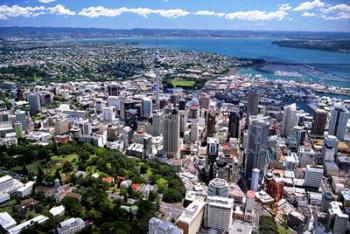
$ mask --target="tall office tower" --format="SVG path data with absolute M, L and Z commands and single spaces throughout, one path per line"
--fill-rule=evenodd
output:
M 87 122 L 83 122 L 85 123 L 79 124 L 79 126 L 82 132 L 82 135 L 90 135 L 92 132 L 92 127 L 91 123 Z
M 184 111 L 179 111 L 180 119 L 180 137 L 182 137 L 183 139 L 185 131 L 187 131 L 187 111 L 183 110 Z
M 186 108 L 186 100 L 182 99 L 180 100 L 179 101 L 179 110 L 185 110 Z
M 107 91 L 109 96 L 120 96 L 120 86 L 118 84 L 114 83 L 110 84 L 107 87 Z
M 180 119 L 178 111 L 174 108 L 171 113 L 164 116 L 164 132 L 163 136 L 164 146 L 164 152 L 169 158 L 174 157 L 179 159 L 180 157 Z
M 215 196 L 224 197 L 228 197 L 229 193 L 229 187 L 227 181 L 226 181 L 223 179 L 218 178 L 214 178 L 209 182 L 208 191 L 208 196 Z
M 176 107 L 181 98 L 181 96 L 179 94 L 175 93 L 174 93 L 170 95 L 170 103 L 172 103 L 174 107 Z
M 316 136 L 323 136 L 324 134 L 325 129 L 327 120 L 327 115 L 328 115 L 327 111 L 321 109 L 317 109 L 315 113 L 312 125 L 311 134 L 311 135 Z
M 190 110 L 189 117 L 193 119 L 197 119 L 199 116 L 199 111 L 198 106 L 191 106 Z
M 194 119 L 192 120 L 191 129 L 190 136 L 190 140 L 192 143 L 198 141 L 199 133 L 199 125 L 198 120 Z
M 160 111 L 155 111 L 153 114 L 151 121 L 152 129 L 152 136 L 156 137 L 157 136 L 161 136 L 159 135 L 163 134 L 164 128 L 163 129 L 164 121 L 164 116 L 162 112 Z
M 16 117 L 16 121 L 21 123 L 22 125 L 23 130 L 25 131 L 29 130 L 28 129 L 27 117 L 25 111 L 18 110 L 17 109 L 15 113 Z
M 285 108 L 283 113 L 282 128 L 281 135 L 284 137 L 288 137 L 292 130 L 298 123 L 299 119 L 299 115 L 297 111 L 296 104 L 294 103 L 286 107 Z
M 260 170 L 258 168 L 254 168 L 252 172 L 251 188 L 252 191 L 256 191 L 258 190 L 259 180 L 260 174 Z
M 276 200 L 274 201 L 279 201 L 282 197 L 283 194 L 284 182 L 282 178 L 273 178 L 272 181 L 271 179 L 267 185 L 267 193 L 272 197 Z
M 349 112 L 346 108 L 346 107 L 340 104 L 335 104 L 331 113 L 331 117 L 329 125 L 329 129 L 328 134 L 336 136 L 339 140 L 343 140 L 345 136 L 345 134 L 347 130 L 347 123 L 349 119 Z
M 260 180 L 264 175 L 267 161 L 268 147 L 269 129 L 270 123 L 268 117 L 253 116 L 250 117 L 250 121 L 248 133 L 248 142 L 246 150 L 245 167 L 245 175 L 248 180 L 252 179 L 251 178 L 252 172 L 254 168 L 258 168 L 260 171 Z
M 306 166 L 305 177 L 305 183 L 304 181 L 305 186 L 310 187 L 319 188 L 321 185 L 322 180 L 323 176 L 323 167 L 321 166 L 316 166 L 308 165 Z
M 208 196 L 204 214 L 204 227 L 209 228 L 213 228 L 218 230 L 222 232 L 229 232 L 230 227 L 232 223 L 233 209 L 233 199 L 229 198 L 220 197 L 214 196 Z
M 152 153 L 152 136 L 151 136 L 147 134 L 143 138 L 143 156 L 144 158 L 148 158 Z
M 154 72 L 156 76 L 156 109 L 160 109 L 160 98 L 159 100 L 160 84 L 161 80 L 160 75 L 160 65 L 161 61 L 160 60 L 159 51 L 157 50 L 154 57 Z
M 213 137 L 215 133 L 216 117 L 216 116 L 215 112 L 211 111 L 207 112 L 207 122 L 206 120 L 207 124 L 207 137 Z
M 121 99 L 120 104 L 120 116 L 121 120 L 124 120 L 125 122 L 126 116 L 126 112 L 131 109 L 134 109 L 134 103 L 133 101 L 129 99 L 130 100 L 126 99 Z
M 254 220 L 254 215 L 255 197 L 255 191 L 249 190 L 248 189 L 246 196 L 246 203 L 244 213 L 245 211 L 244 220 L 244 221 L 249 222 L 253 222 Z
M 228 138 L 239 138 L 240 119 L 239 112 L 237 111 L 231 111 L 229 117 L 229 127 Z
M 292 130 L 287 139 L 288 139 L 288 143 L 290 148 L 294 148 L 297 151 L 300 145 L 303 144 L 304 140 L 305 140 L 306 130 L 301 126 L 294 126 Z
M 152 103 L 152 99 L 151 99 L 147 97 L 146 97 L 142 99 L 142 112 L 141 116 L 147 118 L 151 118 L 152 116 L 153 110 Z
M 214 170 L 214 163 L 215 163 L 218 156 L 219 146 L 219 142 L 218 138 L 208 137 L 207 140 L 207 151 L 209 168 L 209 180 L 213 179 L 216 176 Z
M 104 107 L 102 110 L 103 121 L 109 123 L 113 121 L 115 119 L 115 115 L 113 107 Z
M 148 222 L 148 234 L 183 234 L 183 233 L 182 229 L 179 228 L 175 226 L 175 225 L 168 221 L 164 221 L 159 219 L 155 217 L 152 217 Z
M 247 112 L 248 116 L 256 115 L 258 114 L 259 98 L 258 93 L 256 92 L 249 92 L 247 96 L 248 96 L 247 105 Z
M 334 162 L 335 158 L 336 153 L 337 155 L 338 147 L 338 140 L 336 136 L 328 135 L 324 138 L 324 143 L 322 151 L 322 157 L 324 161 L 329 161 Z
M 204 212 L 205 204 L 205 202 L 198 200 L 194 200 L 193 202 L 186 207 L 176 222 L 177 227 L 178 227 L 183 230 L 183 234 L 197 234 L 201 226 L 202 221 Z
M 207 93 L 203 93 L 203 95 L 202 93 L 199 99 L 199 104 L 200 108 L 204 109 L 208 109 L 209 107 L 210 101 L 210 97 Z
M 67 118 L 60 118 L 56 120 L 55 125 L 55 134 L 57 135 L 61 135 L 66 133 L 69 132 L 69 119 Z
M 29 104 L 29 109 L 31 114 L 36 114 L 40 112 L 41 110 L 40 95 L 36 93 L 33 93 L 35 94 L 31 94 L 28 98 Z
M 0 122 L 9 122 L 10 121 L 9 117 L 9 113 L 6 111 L 2 112 L 0 112 Z
M 16 122 L 14 126 L 15 126 L 16 137 L 18 138 L 22 138 L 23 136 L 23 131 L 22 124 L 20 122 Z
M 107 100 L 108 106 L 111 107 L 115 107 L 115 108 L 117 111 L 120 110 L 120 102 L 121 98 L 118 96 L 109 96 Z

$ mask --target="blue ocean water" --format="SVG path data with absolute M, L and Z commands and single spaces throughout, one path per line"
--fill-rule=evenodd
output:
M 303 81 L 318 82 L 319 78 L 321 83 L 342 87 L 350 88 L 350 53 L 341 53 L 326 51 L 280 47 L 270 42 L 282 39 L 280 38 L 256 38 L 247 37 L 243 38 L 128 38 L 104 39 L 106 41 L 119 43 L 134 42 L 138 42 L 140 47 L 155 47 L 172 49 L 189 50 L 204 52 L 209 52 L 242 58 L 249 58 L 262 59 L 273 62 L 284 62 L 296 64 L 308 65 L 319 72 L 309 75 L 307 74 L 303 77 L 282 77 L 271 74 L 262 73 L 259 71 L 253 71 L 254 74 L 260 74 L 269 79 L 292 79 L 297 80 L 303 79 Z M 240 74 L 250 74 L 252 71 L 248 69 L 243 69 Z M 101 41 L 102 39 L 91 39 Z M 296 67 L 298 71 L 301 69 Z

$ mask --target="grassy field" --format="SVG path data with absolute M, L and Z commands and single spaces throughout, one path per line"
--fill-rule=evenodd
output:
M 195 81 L 189 80 L 181 80 L 175 79 L 171 81 L 172 85 L 175 87 L 187 87 L 189 88 L 194 87 L 195 83 Z

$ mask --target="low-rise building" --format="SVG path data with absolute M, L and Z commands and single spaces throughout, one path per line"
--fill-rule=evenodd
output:
M 85 222 L 80 218 L 71 218 L 61 222 L 59 228 L 57 228 L 57 233 L 60 234 L 72 234 L 77 233 L 84 229 L 85 227 Z

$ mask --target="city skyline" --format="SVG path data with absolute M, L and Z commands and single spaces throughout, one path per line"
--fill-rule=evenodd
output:
M 257 30 L 288 31 L 350 31 L 350 6 L 349 1 L 338 0 L 334 1 L 310 0 L 311 1 L 300 0 L 291 2 L 274 0 L 262 3 L 256 0 L 250 2 L 221 0 L 217 2 L 204 1 L 164 0 L 148 1 L 144 0 L 138 1 L 76 1 L 72 2 L 65 0 L 30 0 L 25 2 L 16 0 L 4 2 L 0 6 L 0 26 L 66 27 L 88 27 L 119 29 L 141 28 L 194 29 L 229 30 Z

